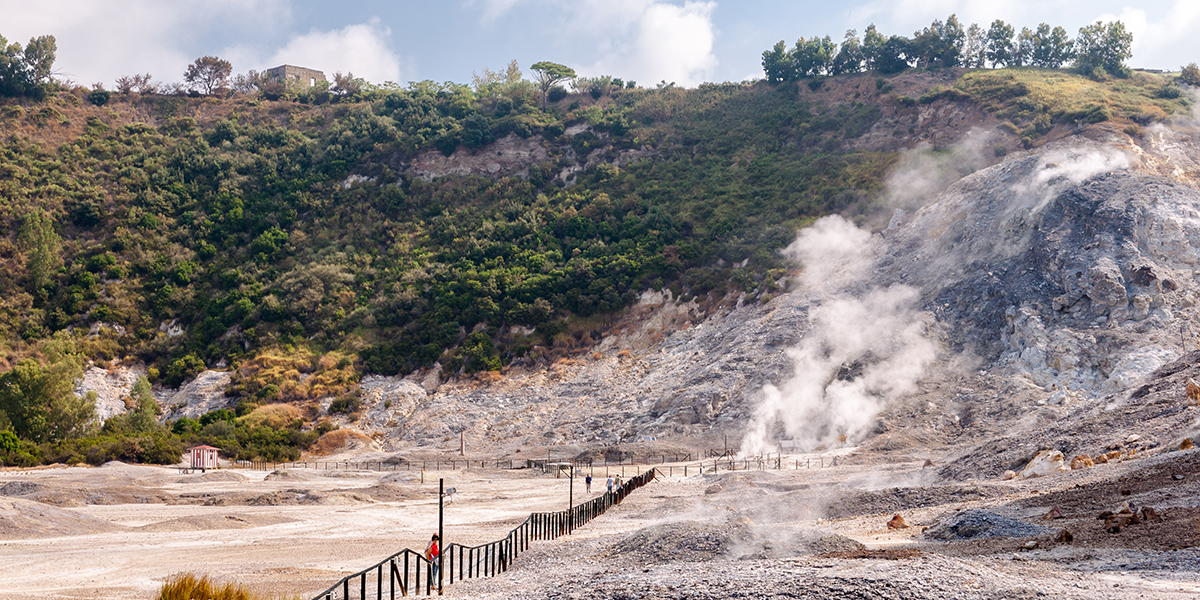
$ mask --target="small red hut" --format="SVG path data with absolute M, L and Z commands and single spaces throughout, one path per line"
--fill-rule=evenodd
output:
M 203 472 L 209 468 L 218 469 L 218 448 L 205 445 L 201 445 L 190 448 L 191 468 L 200 470 Z

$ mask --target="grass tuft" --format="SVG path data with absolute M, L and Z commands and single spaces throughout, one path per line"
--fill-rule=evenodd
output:
M 207 576 L 199 577 L 190 573 L 181 573 L 172 576 L 165 582 L 156 600 L 277 600 L 275 596 L 268 597 L 252 593 L 244 585 L 233 583 L 217 584 L 210 581 Z

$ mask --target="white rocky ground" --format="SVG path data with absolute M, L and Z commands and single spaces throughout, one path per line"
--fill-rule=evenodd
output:
M 682 464 L 668 465 L 665 476 L 632 494 L 624 503 L 566 538 L 535 542 L 506 575 L 447 586 L 447 595 L 476 598 L 1035 598 L 1189 598 L 1200 592 L 1200 552 L 1190 547 L 1200 541 L 1193 498 L 1200 489 L 1200 451 L 1191 450 L 1025 480 L 930 484 L 937 477 L 919 461 L 895 461 L 870 467 L 844 462 L 835 468 L 794 468 L 833 455 L 784 457 L 791 469 L 723 472 L 683 476 Z M 372 564 L 404 547 L 418 548 L 436 525 L 436 478 L 443 477 L 459 490 L 447 511 L 446 540 L 469 544 L 500 538 L 529 512 L 562 508 L 569 481 L 536 471 L 457 470 L 436 473 L 392 472 L 287 470 L 281 472 L 226 470 L 184 476 L 174 469 L 113 464 L 98 468 L 58 468 L 0 472 L 0 559 L 4 564 L 0 598 L 138 599 L 151 597 L 168 575 L 183 572 L 242 583 L 256 592 L 309 598 L 349 573 Z M 925 528 L 954 519 L 963 509 L 986 509 L 1044 531 L 1036 535 L 940 541 L 923 536 Z M 1165 521 L 1132 525 L 1114 535 L 1092 513 L 1123 502 L 1157 507 Z M 886 525 L 895 512 L 912 526 L 894 531 Z M 1054 505 L 1066 516 L 1053 522 L 1040 519 Z M 1053 540 L 1062 528 L 1074 532 L 1072 544 Z M 587 497 L 577 479 L 575 498 Z M 1150 488 L 1147 479 L 1165 479 Z

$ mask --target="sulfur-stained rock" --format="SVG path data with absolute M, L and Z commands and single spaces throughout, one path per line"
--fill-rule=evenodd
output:
M 1185 450 L 1192 449 L 1194 446 L 1193 442 L 1190 438 L 1186 438 L 1179 444 L 1179 450 Z
M 1200 404 L 1200 385 L 1192 378 L 1188 378 L 1185 389 L 1187 400 L 1192 404 Z
M 1080 454 L 1073 458 L 1070 464 L 1070 468 L 1073 470 L 1077 470 L 1094 466 L 1094 462 L 1090 456 L 1086 454 Z
M 1065 463 L 1064 455 L 1059 451 L 1055 450 L 1043 450 L 1038 452 L 1030 462 L 1019 472 L 1019 476 L 1023 478 L 1029 478 L 1043 476 L 1061 472 L 1069 470 Z

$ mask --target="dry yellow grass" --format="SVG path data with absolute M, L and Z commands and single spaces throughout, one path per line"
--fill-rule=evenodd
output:
M 321 455 L 330 454 L 339 450 L 345 447 L 353 440 L 357 440 L 364 443 L 371 443 L 371 438 L 361 433 L 344 429 L 340 429 L 327 433 L 320 437 L 310 450 L 314 454 Z
M 164 584 L 156 600 L 280 600 L 278 596 L 264 596 L 252 593 L 244 585 L 233 583 L 217 584 L 210 581 L 207 576 L 198 577 L 190 573 L 182 573 L 171 576 Z
M 277 429 L 283 428 L 296 419 L 302 417 L 302 412 L 298 407 L 286 404 L 269 404 L 258 407 L 243 418 L 248 424 L 258 426 L 265 426 Z
M 1186 100 L 1166 97 L 1161 93 L 1173 80 L 1173 76 L 1147 73 L 1135 73 L 1128 78 L 1098 81 L 1064 70 L 1026 68 L 1020 69 L 977 70 L 966 73 L 955 83 L 956 88 L 968 94 L 985 109 L 1001 118 L 1007 118 L 1021 126 L 1039 114 L 1049 114 L 1057 121 L 1086 120 L 1088 116 L 1098 110 L 1106 110 L 1111 120 L 1120 123 L 1161 121 L 1169 114 L 1186 113 Z

